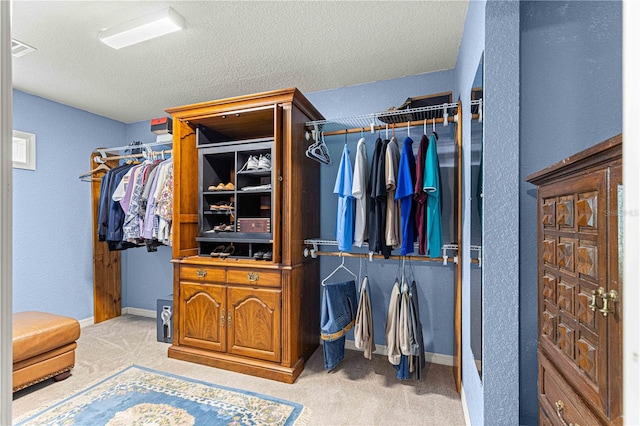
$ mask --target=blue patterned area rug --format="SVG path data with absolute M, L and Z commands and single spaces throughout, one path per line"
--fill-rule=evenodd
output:
M 120 426 L 149 425 L 306 425 L 308 412 L 299 404 L 251 392 L 211 384 L 134 365 L 129 367 L 78 393 L 35 414 L 31 414 L 19 421 L 18 425 L 116 425 Z

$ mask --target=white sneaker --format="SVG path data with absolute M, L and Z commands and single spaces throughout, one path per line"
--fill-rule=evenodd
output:
M 250 170 L 254 170 L 258 169 L 258 160 L 255 156 L 251 155 L 250 155 L 248 159 L 241 169 L 240 171 Z
M 257 168 L 260 169 L 267 170 L 271 169 L 271 158 L 270 154 L 265 154 L 267 155 L 260 155 L 258 162 Z

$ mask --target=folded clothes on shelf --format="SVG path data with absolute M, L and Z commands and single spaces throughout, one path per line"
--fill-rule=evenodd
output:
M 241 191 L 262 191 L 271 190 L 271 184 L 267 184 L 263 185 L 251 186 L 246 186 L 241 188 Z

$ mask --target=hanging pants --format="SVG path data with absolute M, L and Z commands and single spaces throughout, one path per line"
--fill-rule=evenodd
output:
M 322 288 L 323 293 L 321 313 L 321 337 L 323 341 L 324 361 L 324 365 L 325 369 L 330 370 L 334 369 L 344 358 L 345 335 L 351 329 L 355 322 L 357 307 L 357 303 L 355 287 L 355 282 L 352 280 L 347 282 L 337 283 L 325 283 Z

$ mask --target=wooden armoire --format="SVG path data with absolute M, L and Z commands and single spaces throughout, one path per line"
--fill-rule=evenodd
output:
M 319 262 L 303 257 L 304 240 L 319 235 L 319 163 L 306 158 L 305 122 L 322 119 L 321 115 L 296 88 L 231 98 L 167 109 L 173 120 L 174 195 L 173 200 L 172 260 L 174 264 L 174 314 L 173 343 L 167 352 L 170 357 L 290 383 L 294 382 L 303 369 L 304 363 L 319 345 Z
M 622 425 L 622 274 L 620 250 L 622 242 L 622 135 L 618 135 L 527 177 L 528 181 L 538 186 L 538 247 L 539 421 L 540 425 Z

